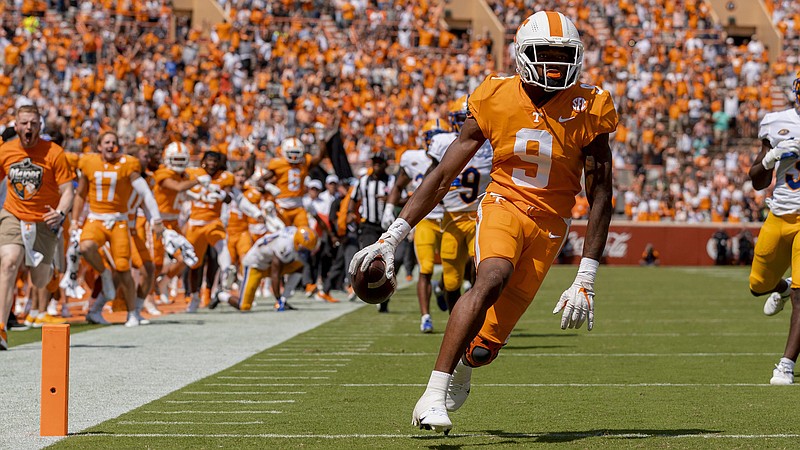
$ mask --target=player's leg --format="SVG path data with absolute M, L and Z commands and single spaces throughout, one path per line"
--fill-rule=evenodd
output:
M 119 221 L 112 227 L 110 239 L 111 253 L 117 277 L 128 312 L 128 318 L 124 326 L 138 326 L 140 322 L 136 314 L 136 285 L 131 272 L 132 247 L 131 236 L 127 221 Z
M 789 331 L 785 348 L 782 358 L 775 367 L 770 383 L 774 385 L 784 385 L 793 384 L 794 380 L 794 367 L 800 352 L 800 283 L 792 281 L 790 286 L 791 290 L 790 296 L 792 304 L 792 310 Z M 791 259 L 792 275 L 791 279 L 800 281 L 800 227 L 792 223 L 788 223 L 783 225 L 783 237 L 790 237 L 786 235 L 793 231 L 793 240 L 791 246 Z
M 771 293 L 764 305 L 764 314 L 773 315 L 781 311 L 790 294 L 790 282 L 781 278 L 789 266 L 792 256 L 792 241 L 793 235 L 789 232 L 795 226 L 788 224 L 785 220 L 770 213 L 762 226 L 755 248 L 749 279 L 750 292 L 755 296 L 759 296 Z
M 114 227 L 116 227 L 116 222 L 110 231 L 102 221 L 88 219 L 83 226 L 80 239 L 80 247 L 81 255 L 100 276 L 102 281 L 103 293 L 107 300 L 113 299 L 116 295 L 116 288 L 111 271 L 106 267 L 98 250 L 109 240 Z
M 469 257 L 466 241 L 466 237 L 460 226 L 461 219 L 451 220 L 445 228 L 442 236 L 441 255 L 445 298 L 449 309 L 451 312 L 455 304 L 460 297 L 463 280 L 464 267 Z
M 431 428 L 437 431 L 448 431 L 452 426 L 446 408 L 447 391 L 452 380 L 452 374 L 469 343 L 481 328 L 488 310 L 497 300 L 513 273 L 515 264 L 520 258 L 525 243 L 523 237 L 523 220 L 528 220 L 513 205 L 507 202 L 498 203 L 485 201 L 482 205 L 482 216 L 479 216 L 479 238 L 483 257 L 480 262 L 475 286 L 458 301 L 448 321 L 436 363 L 425 392 L 416 404 L 412 418 L 412 424 L 425 428 Z
M 434 269 L 436 249 L 440 247 L 442 234 L 440 222 L 428 219 L 423 219 L 417 226 L 415 231 L 414 248 L 419 264 L 419 276 L 416 288 L 420 313 L 420 330 L 424 333 L 429 333 L 433 331 L 433 323 L 430 314 L 430 299 L 432 291 L 431 281 Z
M 186 311 L 190 313 L 196 312 L 200 305 L 200 296 L 199 296 L 205 258 L 209 245 L 209 241 L 206 235 L 207 226 L 195 226 L 189 225 L 187 229 L 186 238 L 193 247 L 198 258 L 197 263 L 189 268 L 186 272 L 185 282 L 186 296 L 190 298 L 190 301 Z

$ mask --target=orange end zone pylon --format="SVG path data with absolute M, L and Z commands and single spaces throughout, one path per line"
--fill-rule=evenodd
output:
M 69 366 L 70 324 L 47 324 L 42 327 L 42 373 L 41 396 L 40 436 L 66 436 L 68 431 Z

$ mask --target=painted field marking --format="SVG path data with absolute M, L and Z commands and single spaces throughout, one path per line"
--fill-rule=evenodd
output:
M 582 358 L 591 357 L 699 357 L 740 356 L 774 356 L 776 352 L 720 352 L 666 353 L 519 353 L 515 352 L 511 349 L 503 354 L 508 356 L 519 357 L 558 357 L 562 358 L 573 357 L 578 357 Z M 362 354 L 368 356 L 393 357 L 406 357 L 435 356 L 438 354 L 432 352 L 428 353 L 424 352 L 410 353 L 372 353 Z M 362 355 L 349 352 L 333 353 L 333 354 L 350 356 L 353 355 Z
M 294 376 L 217 376 L 216 379 L 263 379 L 267 380 L 272 379 L 302 380 L 323 380 L 331 378 L 329 377 L 322 377 Z
M 273 410 L 257 411 L 206 411 L 184 410 L 178 411 L 138 411 L 138 413 L 155 414 L 280 414 L 284 411 Z
M 350 359 L 336 358 L 254 358 L 251 360 L 258 361 L 275 361 L 298 362 L 319 361 L 340 362 L 344 362 L 351 361 Z
M 316 366 L 329 367 L 346 367 L 346 364 L 337 364 L 319 363 L 297 364 L 261 364 L 247 363 L 242 366 L 255 367 L 312 367 Z M 350 361 L 349 359 L 346 361 Z
M 264 368 L 266 369 L 250 370 L 245 369 L 229 370 L 225 373 L 260 373 L 277 372 L 281 373 L 285 372 L 294 373 L 337 373 L 337 370 L 271 370 L 268 368 Z
M 184 421 L 118 421 L 117 424 L 122 425 L 218 425 L 222 426 L 227 425 L 245 425 L 264 424 L 264 421 L 231 422 L 206 422 Z
M 287 403 L 295 403 L 295 400 L 165 400 L 166 403 L 179 404 L 202 403 L 219 404 L 223 403 L 246 404 L 264 404 Z
M 273 387 L 280 386 L 284 387 L 289 386 L 307 386 L 310 384 L 293 384 L 281 383 L 277 384 L 271 383 L 207 383 L 202 386 L 216 386 L 239 387 Z M 326 386 L 330 384 L 311 384 L 314 386 Z
M 256 438 L 289 439 L 365 439 L 384 438 L 388 439 L 407 438 L 438 438 L 442 439 L 467 438 L 486 438 L 490 439 L 521 438 L 589 438 L 593 437 L 606 438 L 656 438 L 689 439 L 695 438 L 706 439 L 774 439 L 799 438 L 800 434 L 742 434 L 730 435 L 706 433 L 692 434 L 646 433 L 616 433 L 609 431 L 590 433 L 532 433 L 450 434 L 446 437 L 432 433 L 426 434 L 346 434 L 338 435 L 316 434 L 201 434 L 175 433 L 101 433 L 83 432 L 75 433 L 76 436 L 99 437 L 162 437 L 173 438 L 177 437 L 196 438 Z
M 494 383 L 480 384 L 472 383 L 476 387 L 766 387 L 774 389 L 767 383 L 709 383 L 705 384 L 701 383 L 540 383 L 500 384 Z M 425 383 L 344 383 L 340 384 L 334 383 L 255 383 L 251 384 L 223 383 L 211 383 L 204 386 L 218 386 L 241 387 L 247 386 L 262 387 L 290 387 L 294 386 L 301 387 L 414 387 L 426 387 Z
M 306 394 L 306 392 L 296 391 L 294 392 L 290 391 L 268 392 L 225 392 L 203 391 L 190 391 L 188 392 L 179 392 L 178 394 L 206 395 L 299 395 Z

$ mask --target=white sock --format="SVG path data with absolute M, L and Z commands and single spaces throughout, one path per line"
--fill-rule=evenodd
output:
M 143 307 L 145 300 L 146 299 L 142 298 L 137 297 L 136 299 L 135 306 L 135 312 L 140 313 Z
M 793 372 L 794 370 L 795 362 L 788 358 L 784 357 L 782 357 L 779 363 L 779 364 L 789 368 Z
M 38 317 L 39 313 L 39 310 L 37 309 L 31 309 L 29 312 L 29 316 L 34 318 Z
M 47 312 L 46 311 L 42 311 L 38 313 L 37 318 L 45 318 L 47 316 Z
M 441 398 L 441 402 L 445 402 L 446 394 L 452 375 L 442 372 L 433 370 L 431 374 L 429 381 L 427 385 L 425 395 L 434 395 Z

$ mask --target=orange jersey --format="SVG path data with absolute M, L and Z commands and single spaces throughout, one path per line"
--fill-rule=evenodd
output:
M 102 155 L 97 153 L 90 153 L 82 156 L 79 162 L 79 168 L 88 181 L 88 200 L 90 211 L 97 214 L 120 213 L 126 213 L 129 209 L 129 202 L 133 189 L 131 179 L 132 173 L 141 173 L 141 167 L 139 159 L 124 155 L 115 163 L 109 163 L 103 160 Z
M 59 186 L 73 180 L 75 176 L 68 163 L 63 149 L 54 143 L 41 139 L 33 148 L 25 150 L 21 147 L 19 139 L 15 139 L 0 146 L 0 178 L 7 177 L 7 194 L 3 208 L 19 219 L 26 221 L 39 222 L 43 220 L 43 215 L 48 211 L 47 207 L 56 208 L 61 198 Z
M 305 192 L 304 181 L 308 173 L 308 169 L 311 159 L 311 155 L 304 155 L 305 163 L 295 164 L 290 164 L 285 158 L 273 158 L 269 163 L 267 168 L 275 174 L 276 181 L 275 184 L 280 189 L 280 193 L 276 198 L 278 205 L 285 208 L 302 207 L 302 197 Z M 284 199 L 297 199 L 297 202 L 282 200 Z
M 525 92 L 519 76 L 507 77 L 489 76 L 469 97 L 469 111 L 494 149 L 492 176 L 487 192 L 501 195 L 511 201 L 518 201 L 564 218 L 570 217 L 576 194 L 582 190 L 580 182 L 584 164 L 582 150 L 600 134 L 614 132 L 618 122 L 618 117 L 609 92 L 594 86 L 581 84 L 559 92 L 542 107 L 535 106 Z
M 244 212 L 243 213 L 235 202 L 230 202 L 230 213 L 227 230 L 229 236 L 235 235 L 241 233 L 248 233 L 250 223 L 257 223 L 259 220 L 248 217 Z M 249 188 L 243 194 L 244 198 L 245 198 L 254 205 L 258 207 L 260 203 L 262 195 L 257 189 Z
M 204 221 L 206 222 L 220 219 L 221 215 L 222 201 L 192 200 L 191 205 L 190 220 Z M 214 191 L 221 191 L 234 186 L 234 178 L 233 174 L 225 170 L 221 170 L 214 175 L 208 188 L 198 185 L 194 186 L 191 191 L 204 197 Z M 207 175 L 207 172 L 201 168 L 187 168 L 186 171 L 190 178 L 196 178 L 201 175 Z
M 163 166 L 162 166 L 153 173 L 154 184 L 153 189 L 153 193 L 163 218 L 166 220 L 172 220 L 177 218 L 181 210 L 181 203 L 184 197 L 179 192 L 166 188 L 162 186 L 163 181 L 167 179 L 172 179 L 178 182 L 184 181 L 188 179 L 188 175 L 176 172 Z

